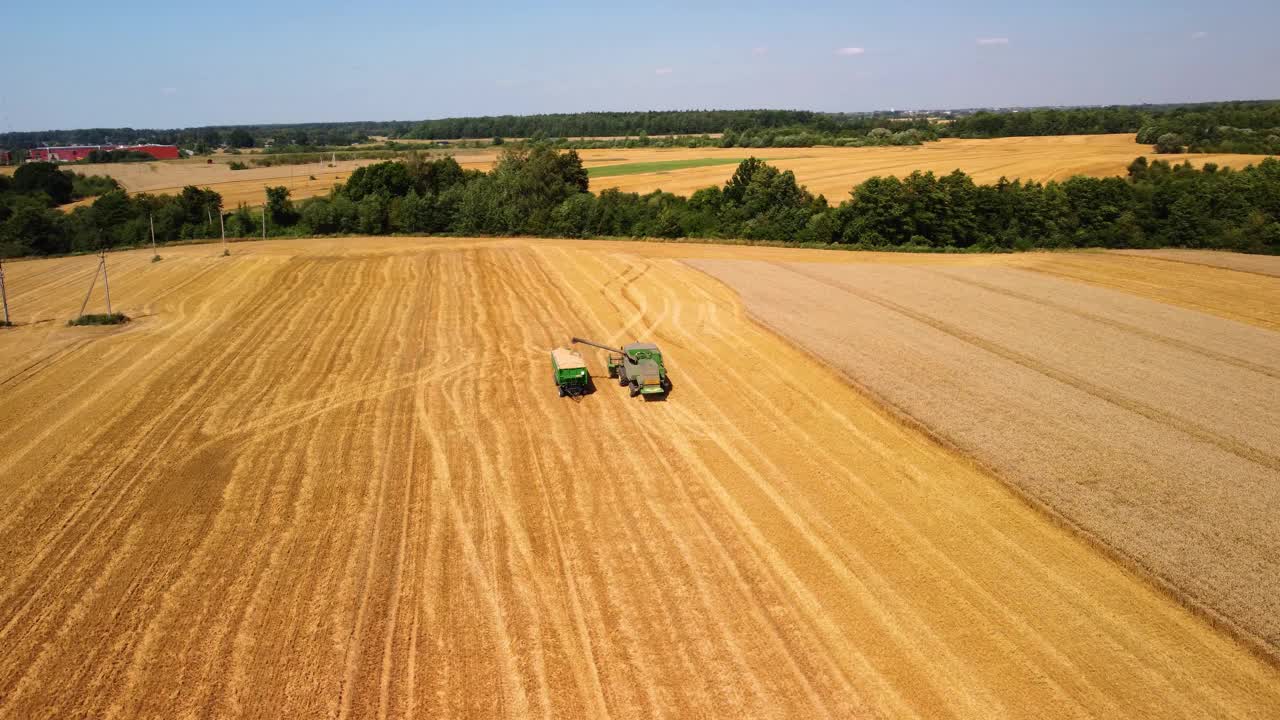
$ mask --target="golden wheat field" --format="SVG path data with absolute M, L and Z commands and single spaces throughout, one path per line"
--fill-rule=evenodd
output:
M 945 174 L 960 169 L 980 183 L 992 183 L 1002 177 L 1041 181 L 1064 180 L 1077 174 L 1098 177 L 1125 175 L 1127 166 L 1138 156 L 1180 162 L 1186 160 L 1197 166 L 1207 162 L 1238 168 L 1261 161 L 1263 155 L 1197 154 L 1161 157 L 1151 153 L 1149 146 L 1135 144 L 1133 134 L 1107 135 L 996 138 L 988 140 L 946 139 L 917 146 L 854 148 L 657 149 L 628 151 L 586 151 L 581 153 L 588 168 L 602 162 L 601 156 L 619 159 L 607 162 L 632 162 L 712 157 L 759 157 L 780 168 L 793 171 L 798 181 L 815 194 L 824 194 L 832 203 L 846 200 L 852 187 L 874 176 L 905 176 L 916 170 Z M 734 165 L 720 165 L 592 179 L 593 192 L 613 186 L 625 191 L 646 192 L 658 189 L 685 195 L 704 187 L 721 184 L 732 176 Z
M 877 367 L 820 360 L 836 350 L 858 360 L 895 348 L 918 353 L 941 342 L 883 303 L 939 315 L 935 304 L 990 284 L 1010 307 L 1033 302 L 1053 317 L 1040 329 L 975 314 L 972 334 L 1062 331 L 1099 388 L 1133 372 L 1156 388 L 1185 379 L 1178 363 L 1148 365 L 1142 353 L 1111 367 L 1088 349 L 1160 345 L 1180 358 L 1198 353 L 1239 376 L 1275 368 L 1275 325 L 1237 323 L 1257 308 L 1236 305 L 1238 288 L 1272 288 L 1277 279 L 1192 263 L 1114 254 L 935 257 L 628 242 L 351 238 L 237 243 L 228 258 L 213 244 L 109 255 L 113 308 L 135 318 L 124 327 L 70 328 L 97 259 L 83 256 L 5 264 L 15 326 L 0 338 L 0 717 L 182 718 L 187 717 L 1110 717 L 1261 718 L 1280 713 L 1280 669 L 1120 557 L 1028 497 L 937 429 L 919 407 L 885 405 Z M 645 338 L 661 344 L 675 387 L 667 402 L 641 402 L 600 376 L 596 392 L 579 400 L 557 398 L 547 354 L 573 334 L 611 343 Z M 1204 389 L 1153 408 L 1263 454 L 1275 437 L 1229 424 Z M 834 320 L 825 304 L 815 310 L 832 337 L 814 341 L 807 318 L 788 324 L 766 317 L 812 295 L 846 302 L 832 284 L 859 282 L 881 301 Z M 1012 409 L 1045 433 L 1085 437 L 1032 368 Z M 976 374 L 904 356 L 925 396 Z M 1198 310 L 1186 306 L 1162 270 L 1198 277 L 1211 291 Z M 1080 503 L 1103 506 L 1106 477 L 1075 479 Z M 1257 517 L 1256 555 L 1273 546 L 1274 520 Z M 1093 428 L 1097 455 L 1109 453 L 1119 428 Z M 758 269 L 787 273 L 785 283 L 742 278 Z M 755 313 L 808 345 L 795 345 L 751 316 Z M 1084 463 L 1044 451 L 1026 460 Z M 1114 496 L 1119 515 L 1143 495 Z M 604 374 L 600 353 L 584 353 L 595 374 Z M 1201 344 L 1212 335 L 1225 343 L 1208 356 Z
M 980 183 L 991 183 L 1002 177 L 1041 181 L 1065 179 L 1075 175 L 1102 176 L 1124 175 L 1128 164 L 1140 155 L 1200 166 L 1207 162 L 1238 168 L 1259 162 L 1264 156 L 1220 154 L 1153 155 L 1149 147 L 1136 144 L 1132 134 L 1080 136 L 1016 137 L 985 140 L 946 139 L 912 147 L 837 148 L 655 148 L 579 150 L 586 168 L 670 161 L 759 157 L 783 169 L 793 171 L 800 182 L 835 203 L 845 200 L 853 186 L 877 175 L 905 176 L 917 169 L 944 174 L 960 168 Z M 332 169 L 328 163 L 229 170 L 225 157 L 212 164 L 188 161 L 119 164 L 77 165 L 74 170 L 83 174 L 102 174 L 114 177 L 130 192 L 175 194 L 188 184 L 207 187 L 222 193 L 225 208 L 264 203 L 266 186 L 283 185 L 290 188 L 294 200 L 326 194 L 357 167 L 379 161 L 373 160 L 340 161 Z M 592 178 L 592 191 L 614 188 L 643 193 L 659 189 L 687 196 L 700 188 L 723 184 L 736 169 L 732 163 Z M 453 154 L 465 169 L 489 170 L 497 158 L 497 150 L 432 151 L 430 155 Z

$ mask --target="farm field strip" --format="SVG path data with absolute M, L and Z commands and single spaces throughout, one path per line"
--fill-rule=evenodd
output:
M 1235 252 L 1185 249 L 1155 249 L 1153 250 L 1116 250 L 1115 253 L 1155 259 L 1221 268 L 1276 277 L 1280 277 L 1280 259 L 1274 256 L 1260 255 L 1251 255 Z
M 666 172 L 683 169 L 731 164 L 737 165 L 745 158 L 739 157 L 719 158 L 696 158 L 602 165 L 595 165 L 588 167 L 588 173 L 590 177 L 609 177 L 613 176 L 655 172 Z
M 826 359 L 877 396 L 997 472 L 1092 539 L 1113 550 L 1185 601 L 1269 654 L 1277 655 L 1280 527 L 1268 509 L 1280 501 L 1280 418 L 1274 398 L 1280 397 L 1280 334 L 1246 325 L 1024 270 L 990 267 L 906 267 L 698 260 L 692 262 L 740 291 L 751 314 Z M 1103 254 L 1071 254 L 1035 259 L 1041 271 L 1062 262 L 1073 268 L 1159 261 Z M 1183 266 L 1198 271 L 1206 284 L 1231 271 Z M 1277 281 L 1252 274 L 1258 284 Z
M 159 264 L 145 252 L 112 253 L 112 299 L 137 321 L 121 328 L 68 328 L 56 321 L 78 308 L 91 257 L 22 262 L 6 267 L 28 323 L 1 335 L 0 480 L 0 715 L 54 714 L 128 718 L 220 715 L 455 716 L 1042 716 L 1046 708 L 1076 716 L 1257 717 L 1280 708 L 1280 672 L 1034 510 L 975 465 L 894 418 L 823 365 L 750 320 L 736 294 L 678 257 L 830 258 L 833 273 L 854 259 L 849 254 L 754 248 L 502 239 L 345 238 L 236 244 L 229 259 L 212 246 L 167 247 Z M 607 342 L 653 338 L 667 354 L 676 388 L 668 402 L 635 402 L 604 378 L 581 403 L 556 398 L 545 355 L 574 333 Z M 867 255 L 879 268 L 967 278 L 975 259 Z M 1236 374 L 1267 361 L 1263 339 L 1221 351 Z M 1159 336 L 1164 310 L 1127 320 Z M 1170 338 L 1197 348 L 1196 328 Z

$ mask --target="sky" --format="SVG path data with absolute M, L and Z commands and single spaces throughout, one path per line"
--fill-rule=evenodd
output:
M 1280 2 L 1034 2 L 741 2 L 554 3 L 538 7 L 507 2 L 283 1 L 196 3 L 125 2 L 126 6 L 66 0 L 53 6 L 28 0 L 5 0 L 6 34 L 0 42 L 0 131 L 97 127 L 171 128 L 210 125 L 368 120 L 412 120 L 460 116 L 605 110 L 779 108 L 837 111 L 1175 102 L 1280 98 Z

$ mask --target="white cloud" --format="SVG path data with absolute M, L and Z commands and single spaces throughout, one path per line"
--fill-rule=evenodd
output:
M 978 45 L 982 46 L 1009 45 L 1009 38 L 1005 37 L 985 37 L 983 38 L 978 38 L 976 42 Z
M 1208 36 L 1208 32 L 1204 31 L 1196 31 L 1191 34 L 1191 39 L 1195 40 L 1202 39 Z
M 655 70 L 655 74 L 660 76 L 665 75 L 669 75 L 673 73 L 674 69 L 670 67 L 660 67 Z
M 752 48 L 751 53 L 754 56 L 763 56 L 767 55 L 769 51 L 768 47 L 760 46 Z
M 860 47 L 844 47 L 836 50 L 835 53 L 842 56 L 856 56 L 865 54 L 865 49 Z
M 159 91 L 164 95 L 174 95 L 178 92 L 177 88 L 173 87 L 164 87 Z

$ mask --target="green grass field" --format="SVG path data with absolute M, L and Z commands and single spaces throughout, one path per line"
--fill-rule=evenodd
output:
M 662 161 L 628 163 L 588 168 L 589 177 L 604 177 L 665 171 L 718 165 L 735 164 L 742 162 L 742 158 L 695 158 L 689 159 Z

